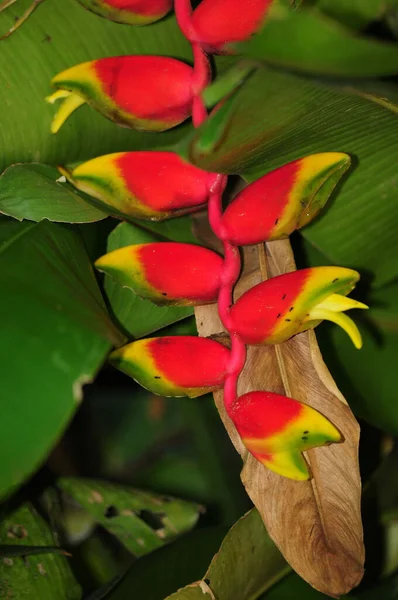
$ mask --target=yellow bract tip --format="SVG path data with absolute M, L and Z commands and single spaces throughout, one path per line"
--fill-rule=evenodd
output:
M 340 312 L 352 309 L 368 309 L 369 307 L 363 303 L 348 297 L 337 294 L 332 294 L 316 306 L 319 308 Z
M 51 126 L 51 133 L 57 133 L 69 116 L 78 108 L 85 103 L 85 100 L 80 96 L 75 93 L 63 90 L 59 90 L 45 99 L 47 102 L 52 103 L 60 99 L 64 99 L 53 119 Z
M 342 312 L 336 312 L 335 311 L 317 307 L 310 311 L 310 320 L 328 320 L 338 325 L 348 334 L 356 349 L 361 349 L 362 345 L 362 338 L 358 328 L 352 319 Z

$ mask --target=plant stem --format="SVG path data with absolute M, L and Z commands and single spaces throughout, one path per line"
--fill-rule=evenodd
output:
M 40 3 L 41 3 L 45 0 L 34 0 L 32 4 L 27 9 L 25 12 L 6 33 L 0 36 L 0 40 L 4 40 L 13 34 L 30 16 Z M 0 11 L 6 8 L 15 2 L 7 0 L 4 4 L 0 5 Z
M 238 379 L 246 360 L 246 347 L 234 330 L 230 313 L 230 309 L 233 303 L 233 290 L 241 270 L 241 262 L 238 248 L 229 242 L 222 220 L 222 196 L 227 183 L 228 176 L 219 174 L 210 190 L 208 208 L 209 220 L 212 230 L 223 243 L 224 251 L 224 260 L 218 299 L 218 310 L 220 318 L 231 339 L 231 350 L 224 387 L 224 406 L 229 413 L 237 397 L 237 387 Z M 192 25 L 192 9 L 190 0 L 175 0 L 175 10 L 177 21 L 181 30 L 192 46 L 194 61 L 194 71 L 192 84 L 194 95 L 192 111 L 192 120 L 195 128 L 199 127 L 207 118 L 207 110 L 203 98 L 203 93 L 210 81 L 210 71 L 207 57 L 199 42 L 195 40 L 195 34 Z

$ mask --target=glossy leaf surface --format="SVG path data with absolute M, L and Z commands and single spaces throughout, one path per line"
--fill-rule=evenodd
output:
M 111 363 L 119 369 L 134 378 L 140 385 L 157 394 L 165 396 L 184 396 L 195 397 L 221 388 L 225 380 L 230 351 L 223 345 L 213 340 L 191 336 L 163 336 L 165 337 L 151 338 L 137 341 L 117 349 L 110 356 Z
M 56 222 L 77 223 L 95 222 L 104 219 L 107 215 L 99 208 L 95 206 L 82 194 L 75 192 L 69 184 L 64 184 L 58 181 L 60 177 L 59 173 L 55 168 L 36 163 L 28 164 L 11 165 L 0 177 L 0 212 L 4 214 L 20 220 L 26 219 L 37 222 L 46 219 Z
M 272 64 L 314 75 L 319 74 L 353 77 L 370 77 L 396 74 L 398 70 L 398 49 L 396 44 L 381 41 L 352 32 L 347 28 L 313 8 L 302 7 L 297 9 L 276 2 L 271 7 L 262 30 L 246 42 L 234 45 L 234 50 L 252 58 L 261 59 Z M 289 43 L 281 44 L 280 39 L 289 39 Z
M 37 224 L 5 220 L 0 222 L 0 236 L 1 308 L 4 315 L 0 356 L 3 397 L 0 422 L 0 454 L 3 465 L 0 476 L 0 496 L 9 493 L 39 466 L 59 438 L 82 398 L 82 386 L 93 379 L 113 344 L 120 343 L 122 338 L 110 321 L 83 244 L 78 234 L 64 226 L 52 224 L 46 221 Z

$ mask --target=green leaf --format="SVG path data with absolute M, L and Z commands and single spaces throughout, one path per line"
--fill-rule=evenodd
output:
M 214 557 L 206 573 L 201 580 L 184 588 L 169 596 L 168 600 L 206 600 L 212 598 L 219 598 L 225 600 L 251 600 L 272 587 L 278 581 L 284 577 L 291 569 L 268 536 L 257 510 L 253 508 L 233 526 L 223 541 L 218 552 Z
M 296 10 L 274 3 L 269 12 L 264 26 L 259 33 L 251 37 L 248 41 L 234 44 L 234 50 L 241 54 L 250 58 L 263 60 L 268 63 L 307 73 L 351 77 L 368 77 L 392 75 L 398 73 L 398 44 L 380 42 L 374 39 L 359 36 L 315 9 L 304 9 Z
M 27 550 L 23 556 L 11 555 L 0 559 L 0 597 L 5 599 L 22 600 L 55 600 L 81 600 L 81 590 L 73 575 L 66 558 L 53 552 L 35 556 Z M 11 543 L 22 548 L 28 544 L 36 546 L 49 546 L 54 544 L 54 539 L 48 526 L 45 522 L 30 505 L 24 505 L 9 516 L 0 525 L 0 543 Z
M 193 309 L 189 307 L 177 307 L 157 306 L 150 301 L 137 296 L 131 289 L 123 287 L 106 274 L 104 287 L 114 316 L 122 328 L 131 336 L 137 338 L 142 337 L 193 314 Z M 109 237 L 107 251 L 109 252 L 128 245 L 160 241 L 161 237 L 157 237 L 148 230 L 129 223 L 122 223 L 116 227 Z M 167 231 L 167 225 L 163 225 L 160 231 Z M 155 226 L 149 225 L 149 227 L 155 229 Z
M 190 147 L 190 159 L 200 167 L 216 172 L 243 173 L 250 181 L 288 162 L 315 152 L 344 151 L 351 155 L 357 166 L 348 173 L 338 194 L 317 221 L 303 230 L 303 235 L 335 263 L 369 271 L 375 275 L 374 285 L 385 284 L 398 276 L 398 209 L 395 166 L 398 159 L 398 121 L 395 106 L 383 100 L 330 86 L 288 74 L 262 68 L 249 78 L 239 91 L 223 105 L 221 109 L 202 126 Z M 224 113 L 225 120 L 221 128 L 219 122 Z M 202 145 L 211 150 L 203 152 Z
M 85 194 L 76 191 L 71 185 L 58 182 L 60 175 L 55 168 L 37 163 L 14 165 L 6 169 L 0 178 L 0 212 L 4 214 L 20 220 L 26 219 L 37 222 L 46 219 L 57 222 L 76 223 L 87 223 L 101 220 L 109 216 L 93 205 Z
M 42 546 L 21 545 L 9 544 L 0 544 L 0 557 L 7 557 L 28 556 L 40 554 L 53 553 L 65 555 L 69 555 L 66 551 L 61 548 L 54 546 Z
M 185 127 L 177 128 L 161 134 L 137 132 L 118 127 L 86 105 L 74 114 L 57 135 L 50 134 L 50 124 L 55 109 L 43 100 L 51 92 L 50 79 L 59 72 L 78 63 L 104 57 L 138 53 L 145 54 L 172 55 L 178 58 L 190 59 L 191 54 L 189 45 L 180 32 L 173 15 L 148 27 L 134 27 L 118 24 L 99 17 L 86 10 L 75 0 L 48 0 L 41 5 L 15 34 L 5 41 L 1 42 L 0 67 L 4 83 L 2 87 L 2 105 L 6 108 L 0 114 L 0 145 L 1 149 L 0 170 L 15 162 L 42 162 L 52 164 L 64 164 L 111 152 L 169 145 L 181 137 Z M 0 14 L 0 33 L 7 31 L 14 21 L 31 4 L 31 0 L 21 0 Z
M 194 223 L 193 218 L 189 215 L 183 216 L 158 222 L 154 221 L 141 221 L 137 219 L 132 219 L 133 224 L 136 224 L 139 228 L 152 233 L 159 239 L 162 239 L 181 242 L 197 244 L 199 243 L 194 234 Z
M 290 573 L 262 596 L 259 600 L 326 600 L 330 599 L 330 597 L 318 591 L 313 588 L 295 573 Z M 340 597 L 341 600 L 348 599 L 346 595 Z
M 156 550 L 146 556 L 139 559 L 126 571 L 98 590 L 84 600 L 130 600 L 134 598 L 149 600 L 163 600 L 166 595 L 194 580 L 200 578 L 213 556 L 217 551 L 228 528 L 222 526 L 192 531 L 174 542 Z
M 105 482 L 83 479 L 63 478 L 59 483 L 60 488 L 68 494 L 77 502 L 101 525 L 120 540 L 123 545 L 137 557 L 142 556 L 159 547 L 192 528 L 196 522 L 201 509 L 199 505 L 165 496 L 161 496 Z
M 0 453 L 2 464 L 0 475 L 0 496 L 9 493 L 37 468 L 57 441 L 82 398 L 82 386 L 93 379 L 113 343 L 120 343 L 120 336 L 109 319 L 88 258 L 80 237 L 68 227 L 44 221 L 38 224 L 0 219 L 0 307 L 2 315 L 2 343 L 0 349 L 0 360 L 2 375 L 2 402 L 0 410 Z
M 323 12 L 333 18 L 353 28 L 358 29 L 364 28 L 373 21 L 378 21 L 384 18 L 388 12 L 398 7 L 398 0 L 350 0 L 348 3 L 347 0 L 316 0 L 316 6 Z

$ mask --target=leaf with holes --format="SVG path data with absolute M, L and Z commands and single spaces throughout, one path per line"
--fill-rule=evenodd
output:
M 35 598 L 42 600 L 53 600 L 60 597 L 64 600 L 80 600 L 82 592 L 79 585 L 76 581 L 65 557 L 59 554 L 60 549 L 56 548 L 50 552 L 50 546 L 54 546 L 54 539 L 49 526 L 30 504 L 25 504 L 5 518 L 0 525 L 0 544 L 12 544 L 14 548 L 24 549 L 24 556 L 18 555 L 16 550 L 8 554 L 2 551 L 2 557 L 0 563 L 0 597 L 22 600 L 29 600 Z M 45 553 L 39 554 L 28 549 L 39 546 L 48 547 Z
M 64 478 L 59 481 L 60 488 L 70 496 L 81 506 L 101 525 L 120 540 L 122 544 L 137 557 L 144 555 L 192 528 L 196 523 L 201 509 L 199 505 L 167 496 L 161 496 L 105 482 L 83 479 Z

